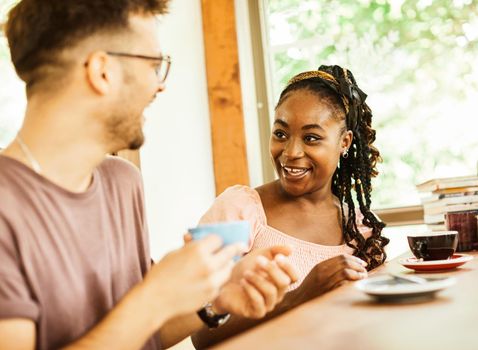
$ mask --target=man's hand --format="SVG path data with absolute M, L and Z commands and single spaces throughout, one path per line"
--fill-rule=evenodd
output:
M 347 281 L 353 281 L 362 279 L 367 277 L 366 262 L 354 256 L 347 254 L 343 254 L 324 261 L 316 265 L 307 276 L 299 287 L 292 292 L 296 295 L 295 300 L 297 305 L 325 293 L 326 292 L 339 286 Z
M 234 265 L 232 257 L 242 254 L 246 248 L 243 244 L 230 245 L 221 249 L 222 241 L 218 236 L 212 235 L 203 239 L 189 243 L 183 247 L 166 255 L 163 259 L 153 266 L 143 282 L 144 287 L 151 291 L 152 301 L 157 300 L 159 305 L 157 312 L 162 314 L 167 313 L 169 318 L 197 311 L 207 302 L 216 298 L 222 285 L 230 279 L 231 271 Z
M 290 248 L 283 246 L 268 247 L 270 248 L 259 249 L 252 252 L 244 257 L 237 263 L 232 272 L 231 279 L 221 288 L 219 296 L 213 303 L 213 309 L 218 313 L 231 313 L 242 317 L 253 318 L 261 318 L 265 316 L 267 312 L 272 311 L 277 304 L 282 301 L 289 285 L 297 280 L 297 273 L 286 257 L 291 253 Z

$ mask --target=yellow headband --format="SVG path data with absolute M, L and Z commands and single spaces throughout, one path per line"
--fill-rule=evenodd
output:
M 339 84 L 335 78 L 330 74 L 319 70 L 314 71 L 309 71 L 300 73 L 291 78 L 288 82 L 286 88 L 293 84 L 297 83 L 297 82 L 310 79 L 317 78 L 328 81 L 334 85 L 337 89 L 337 91 L 340 91 Z M 343 95 L 339 93 L 345 109 L 347 115 L 349 111 L 349 102 L 347 98 Z

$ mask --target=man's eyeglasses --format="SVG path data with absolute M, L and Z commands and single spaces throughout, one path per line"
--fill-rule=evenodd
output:
M 168 55 L 152 56 L 140 55 L 118 52 L 106 52 L 108 55 L 122 57 L 130 58 L 134 58 L 146 60 L 155 61 L 158 63 L 155 69 L 158 80 L 160 83 L 164 83 L 168 75 L 170 69 L 171 63 L 171 57 Z

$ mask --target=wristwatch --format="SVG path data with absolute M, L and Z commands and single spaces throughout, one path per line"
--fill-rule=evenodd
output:
M 214 329 L 219 327 L 226 323 L 229 319 L 230 318 L 230 314 L 229 313 L 223 314 L 217 314 L 213 311 L 211 303 L 207 303 L 204 307 L 200 309 L 197 313 L 201 320 L 207 325 L 209 329 Z

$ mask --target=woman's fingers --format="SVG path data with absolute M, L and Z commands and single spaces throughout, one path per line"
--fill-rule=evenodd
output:
M 367 271 L 361 271 L 361 272 L 356 270 L 347 268 L 347 269 L 344 270 L 344 274 L 347 280 L 356 281 L 356 280 L 360 280 L 366 278 L 367 278 L 368 274 Z
M 353 256 L 351 255 L 350 257 L 359 264 L 365 268 L 368 266 L 367 262 L 355 256 Z
M 367 277 L 366 263 L 362 260 L 354 256 L 343 254 L 318 264 L 316 269 L 318 285 L 319 290 L 327 291 L 336 287 L 348 281 L 353 281 L 362 279 Z
M 366 270 L 367 263 L 364 261 L 354 256 L 347 254 L 343 254 L 338 256 L 335 258 L 340 260 L 340 264 L 339 264 L 335 266 L 339 266 L 343 269 L 350 268 L 357 271 L 361 272 L 365 272 Z M 333 258 L 328 260 L 329 262 L 330 260 L 330 263 Z
M 347 269 L 351 269 L 358 272 L 365 273 L 367 272 L 366 268 L 361 264 L 360 264 L 353 260 L 349 261 L 345 267 Z

